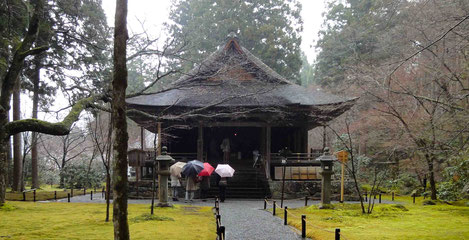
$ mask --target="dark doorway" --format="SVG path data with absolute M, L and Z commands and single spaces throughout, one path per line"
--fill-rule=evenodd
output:
M 215 164 L 221 162 L 223 158 L 223 153 L 220 146 L 225 138 L 228 138 L 230 143 L 230 164 L 235 165 L 239 165 L 252 164 L 253 154 L 254 149 L 260 151 L 261 128 L 255 127 L 213 127 L 204 129 L 204 138 L 205 148 L 207 153 L 208 161 Z

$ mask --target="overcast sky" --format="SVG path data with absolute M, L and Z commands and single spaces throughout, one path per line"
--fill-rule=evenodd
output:
M 171 4 L 171 0 L 130 0 L 128 3 L 128 19 L 129 31 L 134 31 L 139 32 L 140 28 L 139 20 L 144 21 L 147 29 L 153 31 L 156 35 L 161 31 L 162 23 L 168 20 L 170 6 Z M 316 53 L 314 47 L 314 42 L 317 38 L 317 34 L 323 21 L 321 16 L 325 9 L 325 5 L 324 0 L 299 0 L 303 6 L 301 14 L 304 22 L 304 30 L 302 34 L 302 43 L 301 48 L 306 54 L 310 63 L 312 63 Z M 108 25 L 114 26 L 115 0 L 103 0 L 103 8 L 108 18 Z

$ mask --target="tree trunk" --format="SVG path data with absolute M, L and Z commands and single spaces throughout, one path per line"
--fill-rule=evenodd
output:
M 106 217 L 105 221 L 108 222 L 109 222 L 110 208 L 110 199 L 111 193 L 110 195 L 111 185 L 111 175 L 109 171 L 110 170 L 106 170 L 106 190 L 105 194 L 106 198 Z
M 427 154 L 426 155 L 428 166 L 430 182 L 431 198 L 433 200 L 437 200 L 437 194 L 436 183 L 434 173 L 434 157 Z
M 6 164 L 7 166 L 5 178 L 6 184 L 6 186 L 12 186 L 13 178 L 13 171 L 12 166 L 13 168 L 13 161 L 12 163 L 13 158 L 12 153 L 13 155 L 12 148 L 11 137 L 8 137 L 6 145 L 7 149 L 6 155 L 6 159 L 7 163 Z M 7 121 L 9 121 L 9 117 L 8 115 Z
M 8 122 L 8 118 L 7 117 L 8 111 L 3 111 L 5 110 L 0 109 L 0 162 L 0 206 L 3 206 L 5 202 L 7 183 L 6 185 L 7 175 L 8 170 L 7 168 L 8 150 L 7 148 L 11 145 L 9 144 L 4 144 L 10 139 L 8 138 L 4 127 L 7 122 Z
M 107 137 L 108 145 L 107 143 L 106 155 L 105 163 L 106 171 L 106 220 L 104 221 L 108 222 L 109 220 L 110 206 L 111 186 L 111 174 L 110 170 L 111 166 L 111 157 L 113 144 L 112 143 L 112 135 L 113 129 L 112 112 L 111 114 L 110 112 L 109 117 L 108 135 Z
M 60 177 L 59 184 L 59 188 L 65 188 L 64 177 L 62 171 L 63 167 L 61 170 L 60 168 L 60 174 L 59 172 Z
M 22 189 L 23 183 L 22 184 L 23 174 L 23 166 L 21 150 L 21 133 L 13 135 L 13 155 L 14 159 L 13 178 L 13 183 L 12 187 L 13 191 L 17 191 L 18 192 L 24 190 Z M 19 76 L 16 80 L 14 89 L 13 94 L 13 121 L 21 120 L 20 103 L 20 81 Z
M 40 55 L 36 55 L 34 60 L 35 66 L 34 73 L 32 78 L 33 86 L 33 101 L 32 118 L 38 119 L 38 113 L 39 91 L 40 75 L 41 63 L 41 59 Z M 38 163 L 37 140 L 37 133 L 32 131 L 31 146 L 31 164 L 32 184 L 32 188 L 38 188 L 40 187 L 38 175 Z
M 128 140 L 126 117 L 126 109 L 125 96 L 127 84 L 126 49 L 126 43 L 128 36 L 126 25 L 127 11 L 127 0 L 116 0 L 116 4 L 114 42 L 114 54 L 113 58 L 114 66 L 114 70 L 112 86 L 112 108 L 113 130 L 113 150 L 114 154 L 113 169 L 113 211 L 114 239 L 119 240 L 126 240 L 130 239 L 127 215 L 128 181 L 127 174 L 128 162 L 127 158 Z

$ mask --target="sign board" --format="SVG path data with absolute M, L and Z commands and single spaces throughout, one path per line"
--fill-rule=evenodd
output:
M 344 150 L 343 150 L 341 151 L 340 151 L 336 153 L 337 159 L 341 162 L 346 163 L 348 160 L 348 152 Z

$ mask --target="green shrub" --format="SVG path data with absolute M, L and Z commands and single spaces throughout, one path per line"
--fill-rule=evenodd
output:
M 0 211 L 12 211 L 17 209 L 16 207 L 8 204 L 4 204 L 3 206 L 0 206 Z
M 460 199 L 460 191 L 458 187 L 454 182 L 450 181 L 446 182 L 441 182 L 438 186 L 438 198 L 443 200 L 450 201 L 455 201 L 459 199 Z
M 378 212 L 395 212 L 408 211 L 408 210 L 404 205 L 400 204 L 394 204 L 390 205 L 386 204 L 384 204 L 379 206 L 375 209 L 377 213 Z
M 323 204 L 319 206 L 319 209 L 334 209 L 335 208 L 333 204 Z
M 64 179 L 64 183 L 66 188 L 84 188 L 99 187 L 104 180 L 105 176 L 103 169 L 93 168 L 88 169 L 88 166 L 84 164 L 79 165 L 70 165 L 63 169 L 61 174 Z
M 424 200 L 422 204 L 425 205 L 436 205 L 436 203 L 434 201 L 430 200 L 425 200 L 425 202 Z
M 174 219 L 169 217 L 163 216 L 153 215 L 146 213 L 142 214 L 142 215 L 132 218 L 132 221 L 136 223 L 140 222 L 149 221 L 174 221 Z
M 461 200 L 459 199 L 469 198 L 469 148 L 460 152 L 456 155 L 450 158 L 449 165 L 450 163 L 450 167 L 445 168 L 444 173 L 445 181 L 439 184 L 438 189 L 438 197 L 444 200 L 450 201 Z

